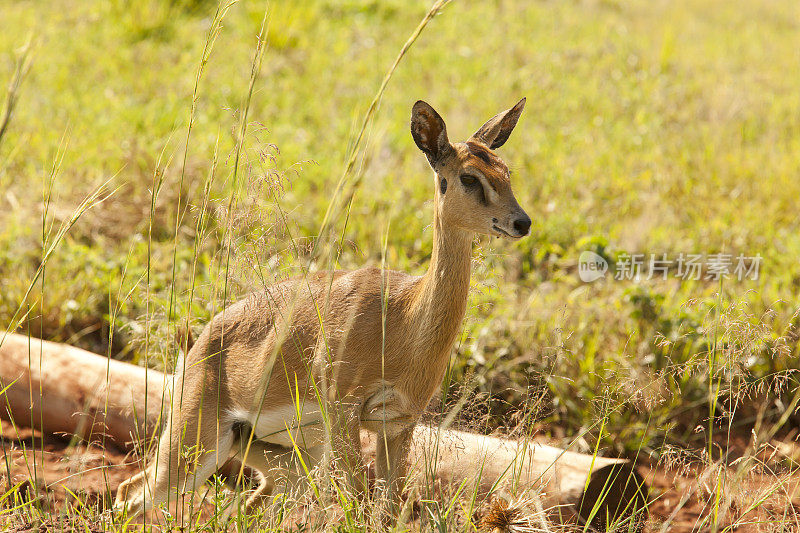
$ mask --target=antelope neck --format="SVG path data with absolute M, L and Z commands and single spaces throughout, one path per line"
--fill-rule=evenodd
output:
M 435 198 L 433 233 L 433 247 L 431 259 L 427 272 L 419 279 L 416 296 L 412 305 L 412 316 L 416 324 L 421 348 L 426 352 L 428 357 L 447 354 L 457 334 L 464 316 L 469 287 L 471 268 L 471 253 L 472 233 L 455 227 L 448 227 L 442 220 L 438 212 L 439 194 Z

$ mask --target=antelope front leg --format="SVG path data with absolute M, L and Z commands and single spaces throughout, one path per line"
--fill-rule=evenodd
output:
M 400 497 L 404 485 L 407 469 L 407 456 L 414 425 L 405 426 L 389 425 L 388 424 L 378 432 L 376 455 L 376 477 L 384 482 L 387 493 L 387 498 L 391 505 L 391 512 L 396 513 L 399 508 Z
M 349 487 L 353 490 L 358 497 L 362 497 L 366 492 L 366 472 L 362 455 L 359 428 L 360 430 L 360 405 L 353 403 L 336 402 L 331 404 L 329 411 L 331 426 L 329 438 L 329 460 L 325 463 L 339 465 L 345 473 L 345 478 Z

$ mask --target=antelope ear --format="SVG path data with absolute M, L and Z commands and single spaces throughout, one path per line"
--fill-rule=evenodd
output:
M 445 124 L 441 116 L 428 104 L 421 100 L 416 102 L 412 108 L 411 121 L 411 133 L 416 144 L 427 157 L 432 167 L 453 149 L 448 139 Z
M 522 98 L 514 107 L 496 115 L 486 122 L 470 139 L 480 142 L 492 149 L 495 149 L 501 146 L 506 142 L 514 128 L 525 106 L 526 98 Z

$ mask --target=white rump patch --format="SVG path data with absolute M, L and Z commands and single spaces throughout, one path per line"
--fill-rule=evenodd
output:
M 295 405 L 290 404 L 278 407 L 264 409 L 259 414 L 240 409 L 229 410 L 228 415 L 235 421 L 241 421 L 249 423 L 254 429 L 256 435 L 260 440 L 281 446 L 291 448 L 296 444 L 300 449 L 307 449 L 323 443 L 324 435 L 321 413 L 318 405 L 314 402 L 307 402 L 300 406 L 300 417 Z

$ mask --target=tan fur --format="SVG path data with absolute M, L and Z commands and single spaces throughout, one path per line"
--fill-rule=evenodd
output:
M 405 456 L 414 425 L 440 384 L 464 315 L 470 280 L 471 245 L 474 232 L 518 238 L 527 234 L 530 221 L 514 199 L 505 163 L 489 148 L 511 133 L 525 101 L 493 118 L 467 143 L 449 144 L 443 120 L 429 105 L 419 101 L 412 110 L 412 134 L 436 172 L 432 258 L 423 277 L 369 267 L 347 272 L 321 272 L 281 283 L 246 298 L 214 317 L 186 356 L 173 391 L 171 414 L 160 439 L 157 455 L 145 471 L 125 482 L 118 491 L 115 507 L 137 513 L 204 482 L 232 453 L 263 473 L 262 484 L 247 504 L 252 505 L 271 488 L 272 467 L 291 468 L 293 445 L 304 451 L 308 460 L 334 459 L 346 470 L 352 489 L 365 489 L 358 430 L 363 427 L 379 434 L 376 473 L 396 501 L 405 473 Z M 459 182 L 465 172 L 480 180 L 484 196 Z M 256 441 L 242 435 L 242 422 L 255 429 Z M 446 193 L 441 193 L 443 179 L 447 181 Z M 475 155 L 477 148 L 487 153 Z

